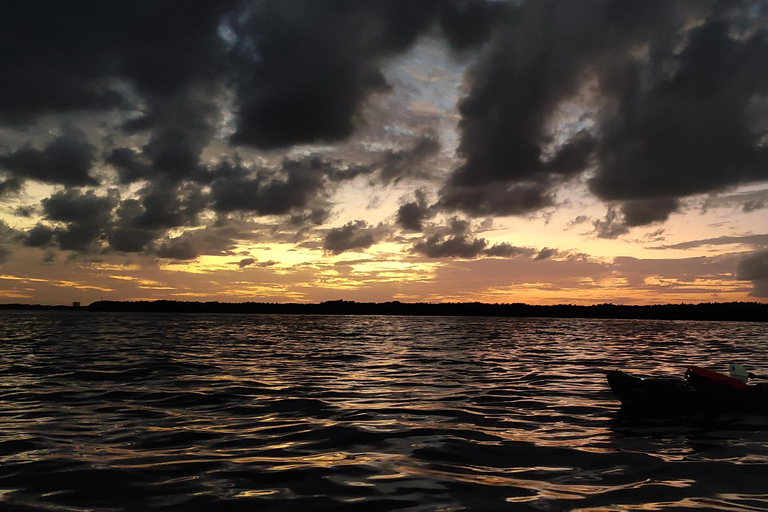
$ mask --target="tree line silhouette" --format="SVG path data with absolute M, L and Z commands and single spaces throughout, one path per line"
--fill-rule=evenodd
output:
M 87 306 L 56 306 L 17 304 L 0 304 L 0 310 L 77 310 L 85 312 L 121 312 L 267 314 L 326 315 L 392 315 L 415 316 L 480 316 L 552 318 L 639 319 L 744 321 L 768 322 L 768 304 L 753 302 L 702 303 L 694 304 L 620 305 L 607 303 L 594 305 L 533 305 L 520 303 L 493 304 L 476 302 L 462 303 L 412 303 L 393 301 L 379 303 L 336 300 L 317 303 L 287 303 L 245 302 L 241 303 L 157 300 L 153 301 L 96 301 Z
M 90 311 L 201 313 L 279 314 L 364 315 L 452 316 L 544 317 L 565 318 L 650 319 L 768 321 L 768 304 L 752 302 L 640 305 L 617 305 L 608 303 L 595 305 L 531 305 L 522 303 L 494 304 L 476 302 L 464 303 L 408 303 L 397 301 L 379 303 L 338 300 L 315 303 L 279 303 L 251 302 L 239 303 L 174 301 L 160 300 L 127 302 L 115 301 L 97 301 L 86 307 Z

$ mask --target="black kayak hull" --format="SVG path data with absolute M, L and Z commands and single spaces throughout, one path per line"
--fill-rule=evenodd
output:
M 695 386 L 685 379 L 655 378 L 644 378 L 631 375 L 619 370 L 607 371 L 607 379 L 612 391 L 626 409 L 669 415 L 700 413 L 710 413 L 755 414 L 768 415 L 768 390 L 765 385 L 747 386 L 742 390 L 723 385 L 700 382 Z

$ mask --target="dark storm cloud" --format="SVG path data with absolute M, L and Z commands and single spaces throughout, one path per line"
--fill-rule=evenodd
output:
M 54 230 L 51 228 L 42 224 L 38 223 L 27 233 L 27 236 L 23 243 L 24 245 L 32 247 L 42 247 L 48 244 L 52 239 L 54 235 Z
M 243 268 L 247 266 L 252 265 L 256 263 L 256 260 L 253 258 L 245 258 L 241 260 L 236 264 L 240 267 L 238 268 Z
M 425 240 L 415 243 L 410 250 L 411 253 L 421 254 L 430 258 L 445 258 L 450 257 L 468 259 L 474 258 L 478 256 L 483 252 L 487 245 L 487 241 L 481 238 L 479 239 L 472 238 L 466 235 L 456 235 L 448 237 L 439 234 L 435 234 L 426 238 Z
M 7 122 L 24 122 L 42 114 L 80 109 L 102 109 L 121 104 L 123 98 L 109 86 L 112 73 L 108 69 L 108 49 L 104 47 L 104 41 L 113 27 L 104 26 L 105 19 L 113 17 L 114 8 L 103 2 L 80 2 L 76 8 L 69 4 L 31 1 L 5 4 L 0 22 L 0 67 L 3 71 L 0 81 L 0 120 Z
M 221 15 L 235 2 L 218 2 L 178 0 L 159 2 L 140 0 L 129 2 L 104 2 L 97 0 L 83 0 L 76 4 L 40 1 L 14 2 L 5 6 L 0 23 L 0 68 L 3 72 L 0 82 L 0 119 L 9 122 L 24 122 L 42 114 L 87 109 L 100 109 L 129 106 L 132 102 L 119 86 L 119 81 L 128 81 L 141 94 L 148 93 L 162 95 L 173 94 L 193 82 L 209 79 L 218 67 L 225 48 L 216 32 Z
M 0 219 L 0 264 L 5 263 L 13 252 L 3 244 L 16 244 L 19 240 L 23 240 L 24 235 L 15 229 L 10 227 L 6 222 Z
M 104 196 L 98 196 L 93 191 L 81 192 L 77 190 L 71 189 L 58 192 L 47 198 L 42 200 L 43 212 L 48 219 L 53 221 L 70 222 L 81 224 L 94 223 L 103 225 L 109 222 L 112 211 L 118 201 L 114 193 Z
M 422 175 L 425 175 L 421 165 L 430 157 L 438 153 L 441 147 L 439 141 L 435 135 L 431 134 L 423 134 L 410 148 L 404 149 L 386 151 L 382 159 L 380 174 L 380 180 L 386 184 L 393 182 L 397 182 L 404 178 Z
M 621 210 L 624 216 L 624 222 L 629 227 L 641 226 L 659 222 L 666 221 L 671 213 L 675 212 L 679 208 L 679 204 L 677 200 L 673 198 L 658 198 L 660 199 L 640 200 L 629 201 L 623 204 Z
M 14 208 L 14 214 L 20 217 L 29 218 L 36 214 L 39 208 L 35 205 L 22 205 Z
M 253 225 L 251 230 L 245 231 L 229 226 L 219 226 L 212 224 L 198 229 L 187 231 L 177 237 L 171 238 L 162 230 L 142 230 L 148 233 L 152 233 L 153 237 L 142 247 L 141 252 L 161 258 L 180 260 L 191 260 L 203 255 L 223 256 L 230 257 L 242 254 L 242 252 L 236 252 L 237 245 L 245 240 L 255 240 L 265 235 L 258 230 L 258 226 Z M 267 226 L 265 230 L 273 227 Z
M 593 221 L 594 232 L 599 238 L 614 239 L 628 233 L 632 227 L 643 226 L 666 221 L 672 213 L 676 212 L 680 208 L 679 201 L 675 198 L 660 198 L 656 199 L 642 199 L 627 201 L 618 208 L 612 205 L 608 209 L 604 219 Z
M 475 185 L 458 185 L 454 183 L 450 183 L 440 191 L 441 196 L 435 206 L 440 209 L 451 211 L 461 211 L 476 217 L 502 215 L 522 215 L 554 205 L 554 197 L 551 192 L 550 183 L 546 182 L 522 182 L 518 183 L 510 182 L 503 183 L 495 182 L 479 183 Z
M 739 261 L 738 268 L 738 279 L 753 281 L 754 288 L 750 294 L 751 296 L 763 298 L 768 297 L 768 251 L 764 250 L 749 254 Z
M 422 231 L 424 221 L 434 216 L 434 212 L 429 208 L 425 191 L 420 189 L 415 192 L 415 200 L 410 202 L 406 202 L 399 207 L 396 216 L 396 223 L 405 230 L 416 232 Z
M 198 258 L 198 251 L 189 241 L 182 241 L 173 240 L 162 244 L 156 251 L 156 255 L 160 258 L 178 260 L 192 260 Z
M 600 152 L 601 167 L 590 185 L 599 196 L 610 199 L 654 198 L 671 194 L 682 196 L 722 189 L 726 186 L 768 178 L 768 154 L 759 142 L 763 134 L 755 131 L 753 116 L 763 122 L 767 109 L 753 102 L 768 90 L 768 46 L 765 32 L 761 31 L 738 41 L 732 35 L 733 27 L 725 20 L 710 19 L 706 24 L 692 31 L 688 44 L 675 61 L 676 73 L 651 88 L 626 87 L 620 109 L 605 123 L 605 139 Z
M 326 222 L 330 218 L 331 214 L 330 209 L 322 208 L 314 208 L 309 211 L 298 214 L 291 215 L 288 221 L 289 225 L 300 227 L 307 226 L 319 226 Z
M 537 260 L 544 260 L 549 259 L 555 256 L 559 253 L 556 249 L 548 248 L 542 248 L 536 255 L 534 259 Z
M 495 244 L 491 247 L 485 250 L 484 254 L 491 257 L 513 258 L 519 256 L 532 256 L 537 253 L 535 250 L 527 247 L 520 247 L 505 243 L 498 244 Z
M 441 194 L 439 205 L 476 216 L 521 214 L 551 205 L 555 188 L 590 168 L 596 170 L 589 186 L 599 198 L 619 203 L 623 223 L 608 222 L 600 227 L 603 236 L 615 237 L 632 227 L 663 221 L 677 209 L 677 198 L 724 189 L 729 186 L 768 179 L 768 154 L 761 141 L 768 125 L 768 106 L 763 98 L 768 89 L 768 44 L 763 24 L 765 13 L 760 4 L 719 1 L 710 2 L 597 0 L 543 0 L 512 4 L 479 59 L 468 69 L 470 92 L 459 104 L 461 139 L 459 151 L 466 161 L 453 174 Z M 561 116 L 560 107 L 568 101 L 583 107 L 590 117 L 569 121 L 574 134 L 565 142 L 553 139 L 549 126 Z M 504 194 L 525 185 L 528 194 Z
M 252 178 L 248 170 L 238 166 L 228 167 L 226 171 L 222 171 L 222 176 L 212 183 L 211 190 L 212 208 L 218 212 L 231 212 L 236 211 L 253 212 L 259 215 L 281 215 L 309 207 L 313 201 L 323 194 L 325 181 L 324 176 L 327 172 L 327 164 L 316 158 L 309 158 L 301 161 L 285 160 L 277 173 L 260 168 Z
M 231 16 L 227 27 L 233 45 L 232 56 L 235 63 L 238 103 L 237 128 L 232 142 L 266 148 L 277 148 L 299 143 L 340 140 L 349 136 L 354 130 L 362 101 L 372 93 L 388 91 L 390 87 L 380 69 L 385 58 L 405 52 L 423 34 L 442 21 L 443 31 L 458 48 L 479 44 L 484 40 L 492 23 L 490 2 L 460 2 L 429 0 L 415 2 L 408 0 L 366 0 L 351 2 L 327 0 L 268 0 L 250 5 L 241 16 Z
M 196 184 L 192 183 L 177 184 L 173 182 L 157 182 L 147 186 L 138 192 L 138 197 L 122 201 L 116 211 L 116 220 L 109 226 L 103 226 L 108 233 L 109 244 L 112 249 L 123 252 L 142 252 L 150 249 L 153 242 L 161 237 L 168 229 L 198 225 L 198 216 L 207 206 L 207 198 Z
M 206 247 L 212 243 L 223 246 L 231 243 L 230 236 L 223 242 L 204 239 L 208 234 L 196 234 L 196 238 L 189 236 L 172 240 L 167 239 L 167 230 L 175 228 L 197 226 L 199 215 L 207 205 L 207 199 L 198 185 L 191 183 L 158 183 L 149 185 L 138 192 L 137 197 L 121 201 L 116 191 L 109 191 L 107 195 L 101 196 L 92 191 L 83 193 L 75 189 L 61 191 L 42 201 L 43 216 L 54 226 L 39 224 L 28 233 L 24 244 L 40 248 L 55 240 L 61 249 L 87 252 L 111 250 L 132 253 L 143 252 L 173 259 L 194 259 L 200 252 L 199 247 Z M 165 237 L 165 242 L 157 243 Z
M 600 36 L 594 32 L 602 14 L 596 2 L 541 1 L 527 2 L 504 18 L 504 30 L 497 30 L 483 54 L 469 69 L 470 93 L 459 103 L 461 139 L 459 152 L 467 160 L 453 174 L 442 194 L 441 204 L 475 215 L 500 215 L 523 214 L 552 204 L 551 189 L 556 183 L 583 170 L 595 145 L 593 138 L 586 132 L 579 133 L 547 159 L 543 147 L 550 142 L 547 123 L 562 100 L 577 92 L 586 56 L 596 52 Z
M 79 186 L 96 185 L 97 181 L 89 175 L 95 161 L 95 147 L 89 144 L 82 131 L 72 129 L 66 134 L 57 138 L 41 150 L 30 147 L 25 147 L 6 154 L 0 155 L 0 167 L 11 173 L 18 178 L 29 178 L 46 183 Z
M 130 148 L 123 147 L 115 149 L 105 156 L 105 162 L 112 165 L 118 171 L 119 182 L 123 184 L 127 184 L 152 177 L 152 170 L 150 162 L 143 157 L 141 153 Z
M 205 180 L 204 168 L 200 162 L 200 154 L 212 137 L 220 113 L 215 101 L 225 78 L 226 46 L 218 33 L 219 19 L 236 1 L 165 1 L 105 2 L 86 0 L 75 4 L 34 1 L 15 3 L 4 10 L 0 25 L 0 70 L 0 123 L 31 123 L 43 115 L 116 108 L 141 113 L 124 124 L 124 131 L 129 134 L 141 132 L 148 135 L 148 141 L 135 156 L 123 147 L 105 159 L 119 170 L 120 182 L 127 183 L 141 179 L 184 179 Z M 70 185 L 95 185 L 88 174 L 94 153 L 60 139 L 43 151 L 24 148 L 4 157 L 2 164 L 20 176 L 46 182 Z
M 385 185 L 396 184 L 404 179 L 425 179 L 430 177 L 431 173 L 428 165 L 430 158 L 439 153 L 441 147 L 437 135 L 428 131 L 414 138 L 408 147 L 404 141 L 401 148 L 384 150 L 374 155 L 375 160 L 370 163 L 349 165 L 345 167 L 338 166 L 328 171 L 328 179 L 333 182 L 339 182 L 351 180 L 361 176 L 365 176 L 370 178 L 371 183 L 380 183 Z
M 162 231 L 139 228 L 131 226 L 122 226 L 118 225 L 111 229 L 108 234 L 108 239 L 110 247 L 116 251 L 134 253 L 145 251 L 151 244 L 151 243 L 162 235 Z
M 326 235 L 323 244 L 324 251 L 336 255 L 352 250 L 370 248 L 376 241 L 377 236 L 374 228 L 369 227 L 365 221 L 359 220 L 352 221 L 340 228 L 331 229 Z
M 4 220 L 0 219 L 0 243 L 15 243 L 20 240 L 24 238 L 24 234 L 13 228 L 8 225 Z
M 346 139 L 357 125 L 360 103 L 370 94 L 391 89 L 380 69 L 387 58 L 406 52 L 420 36 L 438 26 L 456 49 L 461 50 L 483 43 L 495 18 L 496 3 L 481 0 L 457 1 L 363 0 L 351 3 L 328 0 L 226 0 L 222 1 L 188 0 L 113 2 L 85 0 L 74 5 L 31 0 L 7 5 L 0 20 L 0 123 L 18 124 L 32 122 L 47 114 L 120 109 L 133 115 L 122 127 L 127 134 L 144 133 L 149 139 L 140 149 L 118 148 L 106 157 L 118 170 L 122 184 L 161 175 L 163 179 L 206 181 L 209 177 L 199 159 L 223 117 L 223 103 L 229 100 L 236 110 L 231 141 L 263 148 L 286 147 L 299 143 Z M 417 153 L 407 154 L 394 151 L 382 168 L 382 180 L 397 180 Z M 82 185 L 92 183 L 80 168 L 65 175 L 26 171 L 25 176 L 57 183 Z M 426 138 L 417 150 L 431 151 L 433 147 Z M 36 158 L 41 156 L 23 152 L 15 157 Z
M 118 148 L 109 155 L 108 161 L 117 167 L 123 183 L 159 176 L 167 180 L 189 179 L 199 181 L 207 181 L 210 177 L 205 167 L 200 160 L 200 155 L 214 134 L 214 126 L 220 115 L 218 108 L 214 103 L 215 87 L 210 86 L 190 86 L 172 95 L 161 96 L 156 94 L 148 95 L 146 114 L 125 124 L 124 128 L 128 133 L 143 132 L 151 133 L 149 140 L 139 153 L 127 148 Z
M 619 212 L 615 207 L 611 206 L 607 210 L 605 218 L 593 221 L 594 231 L 598 238 L 615 239 L 629 232 L 629 228 L 623 220 Z
M 107 196 L 98 196 L 92 190 L 84 193 L 74 189 L 59 191 L 41 202 L 45 218 L 64 225 L 54 228 L 54 236 L 61 249 L 86 252 L 98 249 L 97 241 L 103 237 L 105 228 L 110 225 L 112 218 L 112 213 L 119 200 L 117 194 L 111 190 Z
M 191 183 L 175 186 L 162 183 L 158 183 L 144 189 L 141 195 L 141 204 L 143 211 L 130 221 L 133 226 L 148 229 L 163 229 L 186 226 L 192 226 L 196 224 L 198 215 L 207 207 L 207 200 L 199 187 Z
M 102 158 L 117 171 L 120 184 L 147 182 L 137 198 L 121 203 L 116 218 L 58 220 L 53 196 L 43 208 L 61 247 L 91 249 L 105 239 L 113 249 L 127 252 L 148 251 L 172 228 L 194 226 L 207 207 L 219 214 L 285 215 L 294 226 L 320 225 L 329 218 L 333 183 L 364 175 L 381 185 L 430 176 L 429 162 L 441 149 L 436 135 L 428 131 L 414 138 L 412 145 L 384 151 L 366 163 L 345 165 L 312 159 L 285 161 L 279 170 L 245 169 L 240 163 L 213 165 L 202 160 L 220 149 L 209 144 L 216 137 L 263 150 L 347 139 L 360 124 L 361 107 L 368 97 L 391 90 L 382 70 L 389 60 L 408 51 L 423 35 L 442 35 L 463 58 L 478 56 L 466 73 L 466 95 L 458 104 L 461 162 L 442 186 L 432 208 L 419 197 L 399 207 L 396 223 L 405 230 L 420 232 L 434 211 L 459 212 L 473 217 L 524 215 L 557 205 L 559 188 L 588 176 L 590 190 L 610 206 L 606 219 L 594 222 L 598 237 L 616 238 L 634 227 L 663 222 L 681 207 L 680 198 L 768 179 L 768 45 L 764 4 L 722 0 L 536 0 L 507 2 L 471 0 L 232 0 L 224 1 L 186 0 L 114 2 L 87 0 L 78 3 L 31 1 L 9 3 L 0 20 L 0 123 L 16 126 L 41 120 L 44 115 L 120 109 L 120 147 L 95 148 L 74 129 L 44 145 L 4 147 L 0 156 L 0 198 L 19 191 L 25 179 L 70 187 L 96 186 Z M 443 234 L 422 247 L 437 254 L 490 251 L 469 234 Z M 742 206 L 746 212 L 765 207 L 764 199 L 757 197 Z M 71 201 L 88 202 L 86 193 Z
M 23 186 L 23 181 L 17 177 L 12 177 L 0 182 L 0 200 L 5 196 L 9 196 L 20 192 Z

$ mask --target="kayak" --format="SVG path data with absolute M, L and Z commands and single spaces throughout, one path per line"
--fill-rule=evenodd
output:
M 695 366 L 690 366 L 683 379 L 665 378 L 647 378 L 630 375 L 620 370 L 607 371 L 607 379 L 612 391 L 626 409 L 657 413 L 667 415 L 701 413 L 768 414 L 768 384 L 747 385 L 743 380 Z

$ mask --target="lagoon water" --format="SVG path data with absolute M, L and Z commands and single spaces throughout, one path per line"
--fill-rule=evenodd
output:
M 750 371 L 768 373 L 768 323 L 440 317 L 205 315 L 64 312 L 0 312 L 0 511 L 125 511 L 388 510 L 421 511 L 486 510 L 768 510 L 768 418 L 749 416 L 663 420 L 633 418 L 621 412 L 605 381 L 604 370 L 622 368 L 648 375 L 681 376 L 689 363 L 724 371 L 731 360 L 744 362 Z

